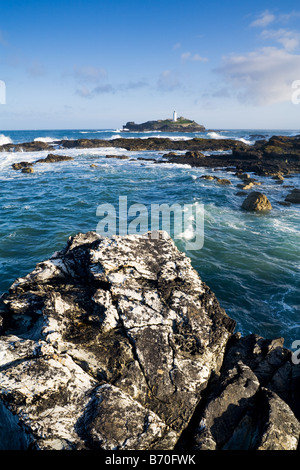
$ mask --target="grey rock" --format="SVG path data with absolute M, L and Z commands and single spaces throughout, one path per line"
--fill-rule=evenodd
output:
M 235 324 L 219 305 L 215 296 L 199 277 L 186 256 L 178 251 L 170 237 L 163 232 L 158 239 L 142 236 L 103 238 L 93 232 L 70 238 L 65 248 L 37 266 L 30 274 L 16 280 L 2 299 L 7 309 L 3 316 L 3 333 L 0 338 L 1 346 L 0 390 L 3 406 L 19 420 L 19 427 L 27 437 L 21 442 L 30 442 L 31 447 L 42 449 L 88 448 L 123 449 L 172 449 L 181 433 L 187 426 L 212 373 L 217 373 L 221 367 L 227 341 L 232 334 Z
M 283 347 L 283 340 L 279 338 L 275 340 L 267 340 L 256 335 L 250 335 L 243 338 L 235 334 L 229 341 L 220 375 L 215 381 L 211 392 L 203 404 L 196 422 L 203 424 L 194 426 L 193 433 L 193 448 L 199 450 L 209 449 L 252 450 L 296 450 L 298 446 L 300 430 L 299 416 L 300 380 L 299 382 L 300 367 L 293 364 L 291 360 L 291 352 Z

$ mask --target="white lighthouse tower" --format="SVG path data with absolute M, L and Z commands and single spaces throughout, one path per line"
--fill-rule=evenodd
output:
M 177 113 L 175 110 L 173 113 L 173 122 L 176 122 L 177 120 Z

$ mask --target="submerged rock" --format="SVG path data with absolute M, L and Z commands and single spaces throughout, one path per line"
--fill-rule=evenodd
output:
M 188 258 L 176 248 L 171 238 L 164 232 L 149 233 L 144 236 L 131 235 L 122 237 L 103 238 L 93 232 L 72 236 L 65 247 L 47 260 L 38 264 L 34 270 L 23 278 L 18 278 L 2 298 L 0 349 L 0 449 L 67 449 L 146 450 L 245 448 L 280 449 L 296 449 L 299 437 L 299 367 L 291 363 L 291 353 L 282 347 L 282 340 L 268 340 L 252 335 L 245 338 L 233 333 L 236 323 L 227 316 L 210 289 L 199 277 Z
M 300 189 L 295 188 L 286 196 L 285 200 L 286 202 L 295 203 L 300 203 Z

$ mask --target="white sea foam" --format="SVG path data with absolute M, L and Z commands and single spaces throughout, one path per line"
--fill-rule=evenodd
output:
M 228 136 L 224 136 L 214 131 L 210 132 L 208 132 L 207 135 L 210 138 L 218 140 L 223 139 L 231 139 L 240 141 L 246 144 L 251 145 L 255 143 L 255 141 L 245 139 L 245 138 L 234 137 Z
M 221 135 L 216 132 L 212 131 L 214 132 L 208 132 L 207 136 L 210 138 L 215 139 L 222 139 L 227 138 Z
M 120 136 L 122 135 L 117 134 L 116 135 L 109 138 L 108 140 L 114 140 L 122 137 Z
M 248 140 L 243 138 L 237 138 L 236 140 L 240 141 L 248 145 L 252 145 L 256 142 L 254 141 Z
M 58 139 L 54 139 L 50 137 L 38 137 L 34 139 L 35 142 L 39 142 L 50 143 L 58 141 L 56 140 Z
M 13 143 L 10 137 L 3 135 L 5 134 L 0 134 L 0 146 L 7 144 Z

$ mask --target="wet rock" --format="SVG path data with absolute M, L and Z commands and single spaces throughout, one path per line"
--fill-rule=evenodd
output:
M 272 179 L 279 181 L 282 181 L 283 183 L 284 179 L 284 178 L 281 172 L 279 172 L 273 176 L 272 175 Z
M 200 179 L 213 180 L 215 179 L 215 177 L 210 175 L 202 175 L 200 178 Z
M 246 190 L 251 189 L 254 185 L 254 183 L 252 182 L 244 184 L 237 184 L 237 187 L 245 191 Z
M 232 184 L 230 180 L 225 178 L 216 178 L 217 183 L 223 185 L 230 185 Z
M 186 151 L 185 157 L 188 158 L 197 158 L 195 159 L 202 158 L 200 159 L 205 158 L 205 156 L 202 152 L 198 151 L 188 151 L 187 153 Z
M 270 202 L 266 196 L 262 193 L 254 191 L 249 194 L 242 204 L 242 209 L 249 211 L 268 211 L 272 209 L 272 206 Z
M 63 161 L 67 161 L 74 160 L 74 158 L 70 156 L 59 155 L 53 154 L 47 154 L 49 155 L 45 158 L 36 160 L 35 162 L 24 162 L 24 161 L 12 164 L 12 168 L 15 170 L 22 170 L 23 173 L 32 173 L 34 172 L 33 165 L 37 164 L 38 163 L 54 163 Z
M 285 200 L 286 202 L 295 203 L 300 203 L 300 189 L 295 188 L 286 196 Z
M 53 154 L 47 154 L 49 155 L 45 158 L 43 159 L 39 159 L 34 163 L 54 163 L 58 162 L 74 160 L 74 158 L 70 156 L 59 155 Z
M 28 167 L 22 168 L 21 171 L 23 173 L 34 173 L 34 169 L 30 166 Z
M 283 206 L 289 207 L 291 204 L 290 202 L 284 201 L 277 201 L 278 203 L 279 204 Z
M 23 162 L 20 162 L 12 164 L 12 168 L 15 170 L 21 170 L 25 169 L 32 168 L 33 163 L 25 162 L 21 161 Z
M 123 155 L 106 155 L 106 158 L 113 158 L 125 160 L 123 159 L 129 159 L 129 156 Z

